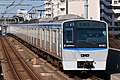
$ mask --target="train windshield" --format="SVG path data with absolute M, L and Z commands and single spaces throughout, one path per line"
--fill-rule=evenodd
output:
M 106 28 L 77 28 L 76 31 L 76 43 L 80 45 L 77 45 L 77 47 L 106 47 L 107 46 L 106 42 L 107 44 L 107 37 Z
M 64 41 L 63 45 L 64 43 L 64 48 L 74 47 L 79 48 L 107 48 L 107 28 L 105 23 L 103 22 L 95 21 L 91 21 L 85 20 L 87 21 L 83 20 L 85 21 L 80 20 L 76 21 L 73 21 L 64 23 L 63 26 L 64 24 L 63 29 L 64 27 L 63 32 L 64 30 L 63 37 L 64 35 L 63 39 L 64 37 L 63 41 L 64 39 L 63 43 Z

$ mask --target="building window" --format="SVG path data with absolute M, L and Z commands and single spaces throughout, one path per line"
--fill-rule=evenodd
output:
M 120 3 L 120 0 L 118 0 L 118 3 Z
M 117 1 L 114 1 L 114 4 L 117 4 Z
M 64 11 L 66 9 L 64 8 L 60 8 L 61 11 Z
M 112 18 L 112 15 L 110 15 L 110 18 Z
M 61 2 L 65 2 L 65 0 L 60 0 Z
M 117 26 L 118 26 L 118 22 L 114 22 L 114 25 Z
M 112 26 L 112 22 L 107 23 L 110 25 L 108 26 Z
M 100 10 L 100 13 L 102 13 L 102 10 Z

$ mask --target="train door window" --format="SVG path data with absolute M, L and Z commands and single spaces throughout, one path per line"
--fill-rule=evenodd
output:
M 32 45 L 33 43 L 33 36 L 32 38 Z
M 73 43 L 73 28 L 65 28 L 65 42 L 68 43 Z
M 42 29 L 42 40 L 44 40 L 44 29 Z
M 49 30 L 47 30 L 47 41 L 49 41 L 49 37 L 50 35 Z
M 53 30 L 53 43 L 56 43 L 56 32 L 57 31 Z

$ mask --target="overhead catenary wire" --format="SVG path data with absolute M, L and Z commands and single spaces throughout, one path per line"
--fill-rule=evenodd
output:
M 1 16 L 4 17 L 4 16 L 7 12 L 8 8 L 12 6 L 15 2 L 17 0 L 14 0 L 10 5 L 6 6 L 6 8 L 4 14 Z
M 20 0 L 20 2 L 14 6 L 14 8 L 13 6 L 16 1 L 17 0 L 14 0 L 11 4 L 6 7 L 5 14 L 8 12 L 12 11 L 15 7 L 20 5 L 20 4 L 24 2 L 22 1 L 27 1 L 25 2 L 31 1 L 29 0 Z M 46 3 L 45 3 L 43 4 L 42 4 L 38 6 L 33 6 L 29 11 L 28 9 L 28 13 L 31 11 L 35 8 L 37 8 L 42 7 L 46 5 Z M 58 1 L 58 3 L 57 4 L 53 4 L 53 8 L 55 6 L 61 5 L 59 4 L 63 4 Z M 7 10 L 11 7 L 13 7 L 13 8 L 9 10 Z M 45 1 L 43 0 L 37 0 L 38 1 Z M 47 1 L 49 2 L 53 1 L 51 0 Z M 72 0 L 71 0 L 67 2 L 72 2 Z M 35 0 L 31 0 L 32 1 L 37 1 Z M 3 16 L 4 16 L 4 15 L 3 14 Z
M 24 0 L 21 0 L 20 2 L 11 9 L 7 12 L 9 12 L 12 11 L 15 7 L 20 5 Z

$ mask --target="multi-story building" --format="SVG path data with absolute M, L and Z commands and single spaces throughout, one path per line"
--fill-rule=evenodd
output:
M 119 23 L 120 19 L 120 0 L 100 0 L 100 19 L 105 21 L 110 25 L 108 26 L 113 27 L 120 26 L 120 21 Z
M 17 9 L 16 16 L 23 17 L 25 21 L 26 20 L 30 20 L 31 19 L 28 13 L 28 10 L 23 9 L 19 9 L 18 11 Z
M 71 14 L 75 14 L 80 16 L 81 17 L 85 17 L 84 11 L 85 13 L 84 9 L 85 10 L 84 8 L 85 4 L 84 6 L 85 1 L 83 0 L 50 0 L 52 1 L 48 0 L 46 0 L 44 1 L 45 5 L 44 7 L 45 9 L 45 16 L 48 17 L 54 17 L 60 15 Z M 99 4 L 100 4 L 99 0 L 88 0 L 88 18 L 90 18 L 100 20 L 100 9 Z
M 106 21 L 109 25 L 109 33 L 116 34 L 120 34 L 120 0 L 100 0 L 100 20 L 102 20 Z
M 44 16 L 45 17 L 49 18 L 52 17 L 52 13 L 53 15 L 52 10 L 52 6 L 51 2 L 52 4 L 51 0 L 44 0 L 44 5 L 45 3 L 44 7 L 45 11 Z
M 115 26 L 113 27 L 120 26 L 120 0 L 88 0 L 88 19 L 93 19 L 102 20 L 106 21 L 109 25 L 110 26 Z M 70 14 L 74 14 L 78 15 L 82 17 L 85 17 L 85 0 L 48 0 L 44 1 L 45 3 L 45 7 L 44 7 L 46 11 L 45 12 L 45 16 L 48 17 L 54 17 L 59 15 Z

